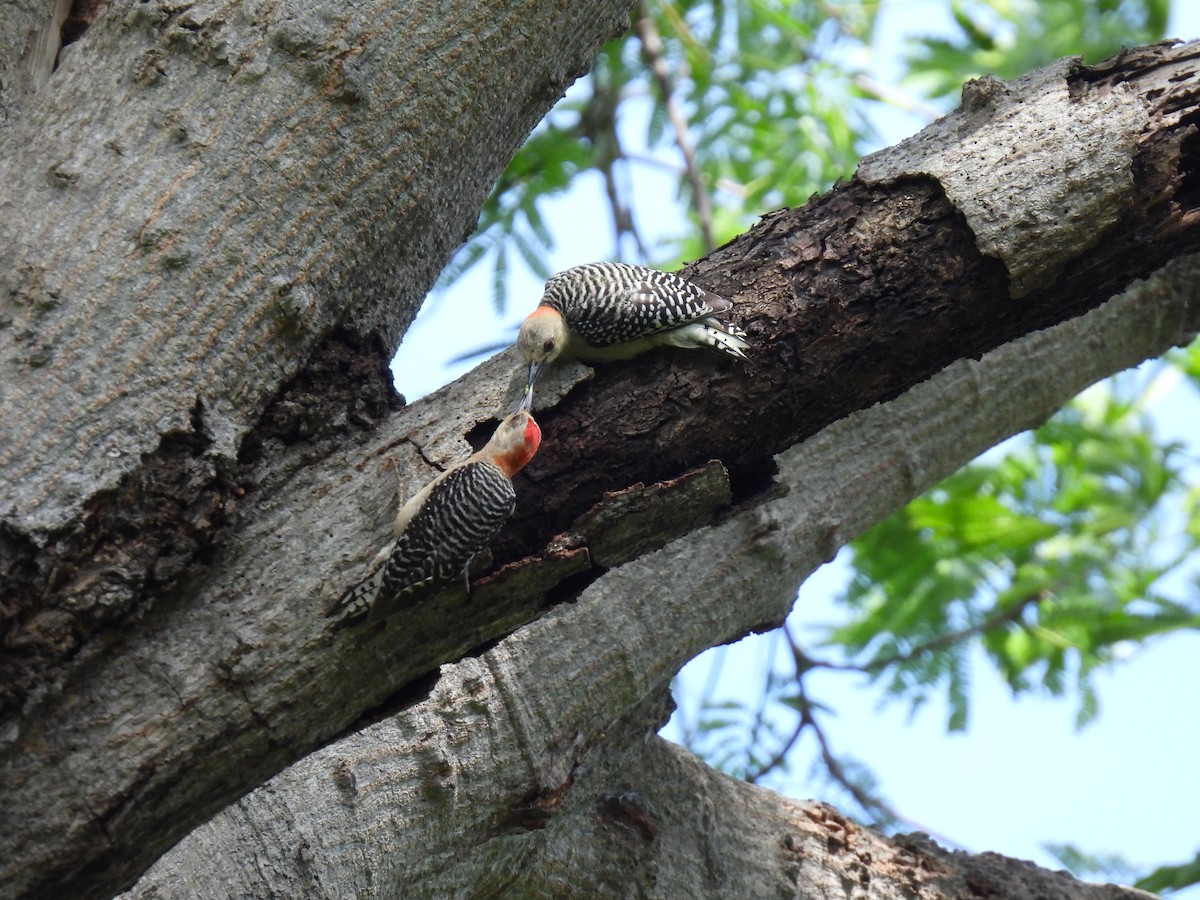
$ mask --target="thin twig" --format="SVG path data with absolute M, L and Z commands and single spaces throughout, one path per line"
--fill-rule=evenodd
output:
M 684 158 L 687 176 L 691 187 L 706 253 L 715 249 L 712 202 L 695 158 L 695 151 L 687 120 L 675 97 L 674 88 L 664 53 L 663 43 L 655 24 L 644 4 L 639 4 L 635 28 L 641 44 L 643 57 L 655 80 L 661 93 L 665 110 L 674 130 L 676 142 Z
M 818 668 L 837 671 L 851 671 L 874 674 L 887 667 L 908 662 L 920 656 L 939 650 L 945 649 L 971 637 L 987 632 L 1001 625 L 1017 621 L 1029 605 L 1038 603 L 1045 595 L 1044 591 L 1029 595 L 1013 606 L 969 627 L 943 634 L 915 646 L 904 652 L 875 658 L 863 664 L 833 662 L 812 657 L 797 646 L 793 649 L 798 656 L 798 663 L 804 670 Z
M 651 154 L 623 151 L 623 158 L 630 162 L 636 162 L 678 175 L 686 175 L 686 168 L 676 163 L 655 156 Z M 717 179 L 715 186 L 719 190 L 727 192 L 744 199 L 750 192 L 749 188 L 743 183 L 722 177 Z
M 616 120 L 617 102 L 609 85 L 605 84 L 598 78 L 593 78 L 593 93 L 581 117 L 579 125 L 580 133 L 592 143 L 596 153 L 595 166 L 602 174 L 613 221 L 614 230 L 615 252 L 618 258 L 622 256 L 622 240 L 625 235 L 631 236 L 642 261 L 648 257 L 646 247 L 636 227 L 631 210 L 622 198 L 616 172 L 616 162 L 623 158 L 623 151 L 617 131 Z
M 927 122 L 931 122 L 941 117 L 943 112 L 924 102 L 891 86 L 878 81 L 866 75 L 858 74 L 852 80 L 855 86 L 864 92 L 887 104 L 920 117 Z
M 756 783 L 772 771 L 782 765 L 786 758 L 801 736 L 805 728 L 811 724 L 811 719 L 802 715 L 799 720 L 793 732 L 789 737 L 771 758 L 757 770 L 746 775 L 745 780 L 750 783 Z
M 600 167 L 603 174 L 606 192 L 612 213 L 615 232 L 616 253 L 619 259 L 621 255 L 621 241 L 623 236 L 628 235 L 632 237 L 641 260 L 648 258 L 648 251 L 635 224 L 631 210 L 621 199 L 615 171 L 615 160 L 609 157 Z M 617 144 L 617 153 L 621 153 L 619 144 Z M 615 131 L 612 138 L 616 141 Z
M 827 737 L 816 717 L 804 687 L 802 661 L 806 659 L 794 637 L 785 625 L 781 629 L 789 643 L 796 661 L 797 704 L 801 719 L 800 728 L 811 727 L 819 747 L 822 761 L 831 778 L 847 791 L 863 810 L 877 819 L 881 817 L 894 822 L 901 823 L 913 829 L 928 834 L 942 844 L 963 850 L 967 849 L 962 844 L 903 815 L 879 798 L 865 791 L 851 780 L 832 751 Z

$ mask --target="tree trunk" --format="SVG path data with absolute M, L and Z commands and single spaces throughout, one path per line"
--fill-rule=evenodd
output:
M 258 712 L 237 661 L 257 645 L 236 620 L 259 622 L 259 607 L 289 597 L 321 599 L 307 586 L 270 574 L 299 549 L 319 581 L 330 568 L 313 547 L 276 547 L 240 585 L 241 611 L 194 628 L 175 619 L 225 608 L 209 591 L 210 574 L 297 471 L 354 440 L 395 407 L 385 364 L 440 269 L 475 224 L 485 195 L 532 127 L 590 62 L 601 43 L 627 28 L 628 0 L 476 4 L 115 0 L 105 5 L 23 1 L 1 15 L 0 199 L 0 589 L 4 642 L 0 684 L 5 807 L 0 819 L 0 893 L 42 888 L 99 893 L 131 880 L 183 833 L 330 733 L 298 723 L 277 732 L 268 705 Z M 93 22 L 54 62 L 67 10 L 92 6 Z M 197 707 L 188 696 L 215 678 L 224 686 Z M 185 644 L 162 668 L 159 651 Z M 369 516 L 387 515 L 385 497 Z
M 280 774 L 195 831 L 144 878 L 138 893 L 329 896 L 559 891 L 567 883 L 599 895 L 728 895 L 787 883 L 801 897 L 851 871 L 867 897 L 976 873 L 981 859 L 946 856 L 920 842 L 883 842 L 820 807 L 804 807 L 718 777 L 655 738 L 671 676 L 700 650 L 782 620 L 804 575 L 856 534 L 999 439 L 1037 423 L 1084 385 L 1184 341 L 1200 327 L 1194 187 L 1197 46 L 1145 48 L 1091 70 L 1055 66 L 1007 86 L 987 80 L 965 92 L 965 108 L 900 147 L 866 160 L 855 180 L 798 211 L 780 211 L 690 269 L 700 283 L 733 297 L 754 346 L 751 367 L 669 350 L 599 371 L 561 366 L 542 395 L 543 450 L 518 483 L 518 515 L 495 546 L 497 572 L 380 626 L 332 629 L 321 612 L 362 573 L 394 514 L 396 471 L 407 495 L 489 433 L 495 413 L 514 397 L 511 351 L 412 407 L 393 409 L 383 362 L 446 256 L 471 225 L 487 186 L 521 137 L 614 27 L 617 4 L 511 10 L 471 7 L 444 21 L 437 9 L 187 7 L 111 4 L 0 138 L 10 193 L 3 206 L 5 427 L 13 437 L 4 454 L 5 700 L 1 886 L 5 893 L 109 894 L 228 802 Z M 1037 872 L 1065 897 L 1100 891 Z M 378 723 L 310 753 L 373 718 Z

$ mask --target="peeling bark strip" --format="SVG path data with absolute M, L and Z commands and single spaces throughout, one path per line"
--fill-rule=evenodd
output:
M 491 579 L 531 578 L 530 592 L 507 606 L 456 603 L 452 597 L 388 628 L 328 632 L 319 611 L 355 579 L 395 513 L 396 473 L 410 490 L 469 451 L 465 438 L 507 402 L 505 379 L 519 368 L 510 353 L 379 425 L 368 446 L 268 439 L 247 450 L 237 518 L 170 598 L 86 643 L 58 692 L 39 692 L 39 702 L 7 720 L 0 745 L 0 893 L 96 895 L 128 883 L 167 847 L 212 813 L 365 716 L 420 708 L 430 732 L 412 793 L 457 816 L 477 789 L 488 805 L 489 822 L 531 797 L 557 797 L 582 755 L 612 735 L 613 746 L 637 748 L 677 666 L 703 648 L 782 617 L 807 567 L 1008 430 L 1034 424 L 1090 379 L 1160 352 L 1198 326 L 1195 268 L 1161 278 L 1163 264 L 1197 249 L 1194 47 L 1155 48 L 1068 77 L 1080 116 L 1101 117 L 1113 97 L 1144 112 L 1128 181 L 1110 176 L 1077 187 L 1119 190 L 1101 233 L 1074 219 L 1075 241 L 1062 240 L 1063 260 L 1039 259 L 1033 271 L 982 251 L 970 217 L 938 180 L 922 174 L 866 183 L 861 179 L 792 212 L 771 215 L 687 274 L 727 296 L 736 296 L 754 345 L 753 369 L 666 352 L 607 367 L 540 414 L 544 449 L 518 481 L 518 514 L 495 551 L 499 567 L 543 550 L 607 493 L 667 482 L 716 459 L 728 471 L 732 500 L 742 509 L 714 526 L 605 572 L 521 639 L 544 635 L 529 651 L 558 662 L 547 683 L 503 677 L 524 687 L 497 699 L 464 682 L 464 706 L 429 707 L 429 674 L 443 662 L 483 650 L 541 611 L 537 591 L 579 565 L 579 552 L 539 566 L 502 567 Z M 124 98 L 129 70 L 111 75 L 87 54 L 144 41 L 144 90 L 154 105 L 110 171 L 90 143 L 72 144 L 83 157 L 48 151 L 26 218 L 44 207 L 79 231 L 29 230 L 41 243 L 0 245 L 19 265 L 3 298 L 4 422 L 31 407 L 62 424 L 47 438 L 33 419 L 0 474 L 29 469 L 24 493 L 78 529 L 86 500 L 147 463 L 136 453 L 91 477 L 76 457 L 103 457 L 108 436 L 137 437 L 153 453 L 159 434 L 189 426 L 198 396 L 216 461 L 236 459 L 242 436 L 351 301 L 359 333 L 382 321 L 407 322 L 415 299 L 473 217 L 495 162 L 443 146 L 438 127 L 405 131 L 413 69 L 381 49 L 327 54 L 274 6 L 259 55 L 220 45 L 231 11 L 180 10 L 148 27 L 129 3 L 114 5 L 64 54 L 44 106 L 70 121 L 76 91 L 89 72 L 94 96 Z M 590 7 L 524 11 L 538 60 L 498 61 L 487 83 L 531 121 L 596 35 Z M 478 702 L 500 703 L 521 726 L 513 735 L 519 754 L 509 769 L 452 753 Z M 1014 362 L 955 363 L 925 406 L 897 402 L 868 414 L 849 414 L 896 397 L 963 356 L 974 358 L 1033 329 Z M 309 866 L 321 842 L 267 846 L 248 834 L 226 860 Z M 432 110 L 455 118 L 451 140 L 485 132 L 513 109 L 474 104 Z M 6 517 L 32 555 L 16 562 L 45 573 L 47 519 Z M 189 92 L 228 104 L 232 118 L 209 128 L 187 115 Z M 355 759 L 341 760 L 330 775 L 340 810 L 354 798 Z M 549 829 L 501 837 L 492 860 L 527 860 L 520 842 Z M 474 44 L 446 46 L 447 79 L 463 78 Z M 1160 273 L 1154 288 L 1095 309 L 1136 276 Z M 253 122 L 254 153 L 228 146 L 224 129 Z M 340 887 L 363 875 L 354 837 L 330 831 L 354 867 Z M 573 33 L 565 56 L 548 57 L 546 23 Z M 129 187 L 143 163 L 142 147 L 168 172 L 144 172 L 144 194 Z M 423 860 L 448 858 L 424 820 Z M 294 104 L 288 116 L 261 106 L 283 90 Z M 57 442 L 70 446 L 57 467 L 38 454 Z M 1062 160 L 1080 159 L 1095 149 L 1063 142 Z M 621 794 L 619 783 L 586 798 L 591 823 L 597 798 Z M 365 21 L 329 20 L 368 37 Z M 343 821 L 308 795 L 314 814 Z M 52 592 L 38 609 L 62 609 Z
M 711 520 L 731 499 L 728 474 L 719 461 L 712 460 L 703 468 L 648 487 L 639 483 L 621 491 L 606 494 L 600 502 L 577 520 L 567 534 L 555 539 L 550 546 L 586 546 L 593 564 L 605 568 L 617 566 L 655 549 Z

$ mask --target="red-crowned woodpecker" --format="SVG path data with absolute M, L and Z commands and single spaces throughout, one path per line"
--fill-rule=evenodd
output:
M 540 428 L 524 404 L 502 421 L 488 443 L 476 453 L 442 472 L 403 505 L 394 521 L 394 540 L 375 557 L 368 576 L 339 599 L 326 615 L 350 622 L 369 612 L 369 621 L 377 621 L 416 604 L 458 577 L 463 577 L 469 590 L 469 566 L 474 556 L 485 549 L 507 520 L 516 505 L 512 477 L 537 453 L 541 438 Z
M 523 321 L 516 344 L 529 366 L 526 394 L 530 393 L 540 367 L 562 355 L 579 359 L 599 361 L 628 358 L 660 344 L 688 348 L 707 347 L 746 360 L 745 332 L 733 325 L 719 321 L 715 316 L 730 309 L 733 303 L 676 275 L 634 265 L 618 263 L 591 263 L 570 268 L 549 278 L 540 305 Z

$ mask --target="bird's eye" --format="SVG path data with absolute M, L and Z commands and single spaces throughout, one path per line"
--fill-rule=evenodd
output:
M 554 341 L 551 339 L 545 341 L 543 347 L 543 351 L 546 353 L 550 353 L 554 348 Z

